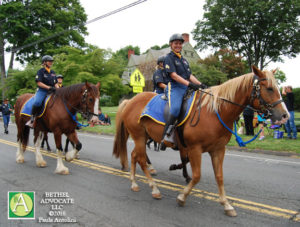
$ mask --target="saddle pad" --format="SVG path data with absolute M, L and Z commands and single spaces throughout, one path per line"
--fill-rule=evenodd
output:
M 34 96 L 32 97 L 28 100 L 26 102 L 23 106 L 21 110 L 21 115 L 31 116 L 32 107 L 34 102 Z M 38 118 L 42 117 L 42 116 L 44 113 L 47 106 L 48 102 L 50 99 L 51 95 L 48 95 L 43 103 L 41 107 L 41 109 L 38 115 Z
M 145 107 L 140 117 L 140 119 L 143 117 L 148 117 L 155 121 L 156 122 L 162 125 L 165 125 L 164 113 L 164 109 L 167 102 L 167 100 L 162 99 L 163 94 L 158 94 L 151 99 Z M 185 112 L 184 116 L 180 122 L 176 125 L 178 126 L 182 125 L 185 122 L 189 115 L 195 100 L 196 95 L 195 91 L 187 101 L 187 108 Z

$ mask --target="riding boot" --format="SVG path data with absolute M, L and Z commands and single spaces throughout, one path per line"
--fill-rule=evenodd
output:
M 174 133 L 175 123 L 177 118 L 170 114 L 168 118 L 164 129 L 162 138 L 163 138 L 159 149 L 164 151 L 166 148 L 167 147 L 173 147 L 175 142 Z
M 31 116 L 30 120 L 25 124 L 31 128 L 34 128 L 35 122 L 36 117 L 38 113 L 37 113 L 39 108 L 40 107 L 38 107 L 34 105 L 32 107 Z

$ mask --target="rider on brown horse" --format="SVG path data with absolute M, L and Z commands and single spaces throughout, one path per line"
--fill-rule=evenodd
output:
M 55 92 L 56 88 L 60 88 L 57 84 L 57 78 L 54 71 L 51 68 L 53 63 L 53 59 L 50 55 L 46 55 L 42 57 L 42 63 L 43 67 L 39 70 L 38 71 L 35 79 L 38 87 L 38 89 L 34 97 L 34 102 L 32 108 L 30 121 L 27 122 L 26 125 L 32 128 L 34 127 L 34 122 L 36 117 L 38 113 L 38 111 L 42 104 L 48 93 L 49 92 Z
M 164 61 L 164 67 L 168 76 L 170 80 L 168 84 L 166 93 L 167 93 L 170 111 L 168 118 L 166 119 L 166 123 L 163 134 L 163 139 L 161 147 L 161 150 L 165 149 L 166 146 L 170 146 L 173 147 L 174 141 L 172 134 L 174 130 L 176 122 L 177 117 L 179 116 L 183 98 L 188 88 L 188 87 L 194 90 L 199 90 L 199 88 L 206 88 L 206 86 L 199 81 L 196 77 L 191 74 L 191 72 L 188 61 L 182 57 L 181 52 L 184 40 L 181 34 L 173 34 L 169 40 L 169 44 L 171 48 L 171 52 L 167 55 Z

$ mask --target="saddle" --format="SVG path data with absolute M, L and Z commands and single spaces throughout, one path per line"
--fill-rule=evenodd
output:
M 139 120 L 144 117 L 147 117 L 158 123 L 162 125 L 165 125 L 167 118 L 168 120 L 169 110 L 169 106 L 167 98 L 166 100 L 164 94 L 158 94 L 151 99 L 145 107 L 144 110 L 141 115 Z M 179 126 L 181 126 L 185 123 L 189 116 L 192 108 L 195 102 L 196 96 L 196 92 L 193 91 L 188 89 L 183 99 L 183 102 L 181 106 L 181 110 L 178 118 L 176 124 L 176 130 L 178 131 L 179 137 L 182 137 L 181 142 L 184 146 L 183 138 L 182 136 L 183 134 L 183 128 Z
M 32 108 L 34 101 L 34 96 L 32 97 L 28 100 L 26 102 L 23 106 L 21 110 L 20 115 L 25 115 L 30 117 L 31 115 Z M 42 117 L 44 113 L 51 96 L 51 95 L 52 94 L 48 95 L 47 96 L 44 100 L 38 112 L 38 114 L 37 118 L 41 118 Z

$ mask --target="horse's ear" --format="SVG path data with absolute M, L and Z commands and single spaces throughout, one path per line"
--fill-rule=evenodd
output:
M 277 71 L 278 69 L 277 68 L 273 70 L 272 69 L 273 76 Z
M 99 90 L 101 84 L 100 83 L 99 81 L 96 85 L 97 89 Z
M 262 71 L 258 69 L 255 65 L 252 65 L 252 70 L 254 74 L 260 77 L 263 77 L 263 75 Z
M 86 80 L 85 83 L 86 88 L 89 88 L 90 86 L 88 82 Z

